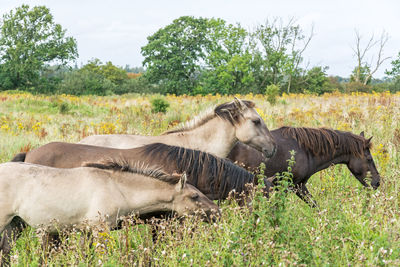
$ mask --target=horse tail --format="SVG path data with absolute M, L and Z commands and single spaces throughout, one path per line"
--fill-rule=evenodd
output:
M 26 152 L 22 152 L 17 154 L 12 158 L 11 162 L 24 162 L 26 157 L 27 152 L 26 154 Z

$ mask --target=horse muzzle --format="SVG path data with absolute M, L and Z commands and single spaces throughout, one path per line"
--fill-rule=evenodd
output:
M 274 144 L 270 146 L 272 147 L 264 148 L 263 147 L 262 152 L 264 156 L 264 157 L 268 159 L 273 157 L 275 155 L 277 148 L 276 144 L 274 142 Z

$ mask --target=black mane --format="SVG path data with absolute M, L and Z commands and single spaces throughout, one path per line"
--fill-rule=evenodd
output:
M 346 132 L 342 131 L 324 128 L 289 127 L 285 126 L 280 128 L 283 136 L 294 138 L 298 142 L 300 146 L 308 151 L 315 156 L 321 156 L 329 154 L 333 154 L 338 150 L 348 154 L 352 154 L 357 157 L 363 157 L 363 152 L 365 148 L 371 148 L 371 143 L 362 136 L 356 135 L 350 132 Z
M 198 188 L 199 179 L 208 179 L 205 181 L 209 186 L 210 191 L 214 194 L 218 194 L 219 198 L 226 198 L 230 191 L 234 190 L 240 193 L 246 190 L 245 185 L 254 181 L 254 175 L 242 168 L 225 159 L 219 158 L 211 154 L 196 150 L 159 143 L 154 143 L 141 147 L 141 154 L 145 155 L 150 158 L 162 158 L 170 162 L 176 162 L 177 172 L 180 173 L 186 172 L 187 176 L 188 182 Z

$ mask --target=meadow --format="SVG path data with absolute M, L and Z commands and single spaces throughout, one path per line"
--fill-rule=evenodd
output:
M 298 94 L 278 96 L 276 104 L 272 106 L 263 95 L 236 95 L 240 98 L 254 101 L 258 112 L 271 130 L 285 125 L 293 126 L 326 127 L 359 133 L 364 130 L 367 138 L 373 136 L 373 147 L 371 151 L 382 178 L 379 190 L 366 189 L 355 179 L 344 165 L 338 165 L 319 172 L 310 179 L 308 187 L 318 203 L 318 208 L 311 208 L 290 192 L 276 191 L 269 200 L 261 196 L 259 189 L 255 189 L 252 211 L 238 207 L 234 201 L 226 201 L 221 204 L 222 218 L 214 224 L 207 224 L 190 217 L 183 222 L 172 220 L 158 222 L 162 233 L 154 243 L 149 226 L 128 217 L 122 230 L 110 232 L 104 229 L 94 236 L 94 242 L 91 247 L 80 232 L 73 232 L 66 236 L 59 248 L 44 251 L 40 244 L 40 230 L 28 229 L 17 243 L 12 256 L 12 264 L 18 266 L 32 266 L 42 264 L 53 266 L 65 265 L 116 266 L 134 265 L 141 266 L 153 265 L 172 266 L 254 266 L 267 265 L 292 266 L 296 265 L 319 266 L 325 265 L 342 266 L 400 266 L 400 196 L 399 192 L 400 132 L 400 94 L 380 93 L 359 93 L 347 94 L 333 93 L 320 96 Z M 157 135 L 190 119 L 211 106 L 232 100 L 233 96 L 165 96 L 170 105 L 166 113 L 152 113 L 150 101 L 155 95 L 132 95 L 97 97 L 93 96 L 78 97 L 65 95 L 45 96 L 11 91 L 0 93 L 0 162 L 9 161 L 16 153 L 29 150 L 52 141 L 76 142 L 88 135 L 120 133 Z

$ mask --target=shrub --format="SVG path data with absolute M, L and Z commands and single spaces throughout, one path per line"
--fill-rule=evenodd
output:
M 104 77 L 104 76 L 84 70 L 77 70 L 69 73 L 61 83 L 59 87 L 58 93 L 62 93 L 76 95 L 107 95 L 112 94 L 116 86 L 109 80 Z
M 153 113 L 159 113 L 157 112 L 165 113 L 170 105 L 164 98 L 163 98 L 158 97 L 151 100 L 152 110 Z
M 141 94 L 150 93 L 158 93 L 157 89 L 158 88 L 148 83 L 148 81 L 143 77 L 137 77 L 139 78 L 134 78 L 125 80 L 120 86 L 116 86 L 113 92 L 116 94 L 137 93 L 143 93 Z
M 276 99 L 279 94 L 279 92 L 280 90 L 278 85 L 272 84 L 267 86 L 265 93 L 267 96 L 267 101 L 272 105 L 274 105 L 276 103 Z
M 364 85 L 363 83 L 359 82 L 350 82 L 346 84 L 345 85 L 345 93 L 358 92 L 356 91 L 363 92 L 371 92 L 371 86 L 369 85 Z

